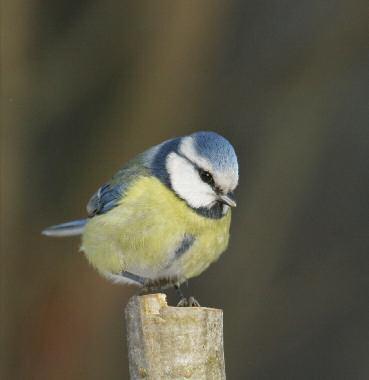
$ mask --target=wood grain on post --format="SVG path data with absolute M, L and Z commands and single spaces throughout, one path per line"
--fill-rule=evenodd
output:
M 165 294 L 151 294 L 142 296 L 135 296 L 131 298 L 126 308 L 126 313 L 130 374 L 131 380 L 144 379 L 194 379 L 199 380 L 203 379 L 218 380 L 225 379 L 225 372 L 223 342 L 223 310 L 200 307 L 168 307 Z

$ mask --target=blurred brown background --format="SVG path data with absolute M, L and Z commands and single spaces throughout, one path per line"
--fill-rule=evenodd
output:
M 369 164 L 367 28 L 367 7 L 355 1 L 310 0 L 190 1 L 3 0 L 2 15 L 1 246 L 1 379 L 128 379 L 123 309 L 134 289 L 113 285 L 98 277 L 78 250 L 78 238 L 60 240 L 43 238 L 39 233 L 44 226 L 84 216 L 87 198 L 129 158 L 164 139 L 205 129 L 217 131 L 232 141 L 239 155 L 241 180 L 237 195 L 239 208 L 234 212 L 231 245 L 221 260 L 200 277 L 190 282 L 188 292 L 196 295 L 202 304 L 225 309 L 225 348 L 228 379 L 369 379 L 369 238 L 368 234 Z

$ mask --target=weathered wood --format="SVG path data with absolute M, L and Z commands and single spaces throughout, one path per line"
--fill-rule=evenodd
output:
M 200 307 L 169 307 L 166 302 L 166 296 L 161 293 L 141 296 L 135 296 L 131 298 L 126 308 L 126 313 L 130 374 L 131 380 L 144 379 L 160 380 L 165 379 L 207 379 L 212 380 L 225 379 L 224 353 L 223 346 L 223 310 Z

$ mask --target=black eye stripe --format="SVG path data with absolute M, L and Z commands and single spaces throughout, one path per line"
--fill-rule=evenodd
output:
M 191 164 L 192 164 L 194 168 L 196 168 L 198 172 L 200 177 L 203 181 L 204 182 L 208 184 L 217 192 L 221 191 L 220 190 L 215 184 L 215 182 L 213 176 L 207 171 L 201 168 L 192 161 L 190 159 L 179 152 L 176 152 L 176 154 L 180 157 L 181 157 L 187 161 Z
M 202 180 L 204 182 L 212 186 L 213 188 L 215 185 L 215 183 L 213 177 L 209 172 L 199 168 L 198 170 L 200 177 Z

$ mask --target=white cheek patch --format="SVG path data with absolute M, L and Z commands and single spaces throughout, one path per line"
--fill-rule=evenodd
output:
M 216 195 L 210 186 L 205 183 L 201 180 L 197 171 L 191 163 L 184 158 L 173 152 L 168 155 L 166 162 L 166 167 L 169 174 L 171 183 L 173 190 L 193 208 L 208 207 L 212 205 L 216 200 Z

